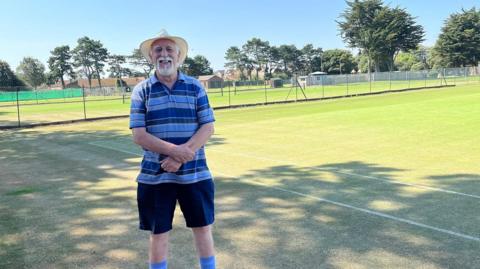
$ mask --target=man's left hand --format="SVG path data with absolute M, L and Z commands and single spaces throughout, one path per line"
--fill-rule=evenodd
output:
M 166 172 L 173 173 L 177 172 L 180 167 L 182 164 L 182 163 L 177 161 L 174 159 L 170 157 L 167 157 L 161 161 L 161 165 L 162 169 L 166 171 Z

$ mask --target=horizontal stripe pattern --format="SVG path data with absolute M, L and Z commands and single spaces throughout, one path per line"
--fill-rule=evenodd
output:
M 161 83 L 154 75 L 138 84 L 132 91 L 130 115 L 130 128 L 146 128 L 147 132 L 165 141 L 179 145 L 185 143 L 197 132 L 201 125 L 215 121 L 212 109 L 209 104 L 208 97 L 204 89 L 196 79 L 180 73 L 177 80 L 171 91 Z M 141 165 L 141 170 L 136 181 L 147 184 L 170 183 L 188 184 L 212 178 L 206 160 L 204 146 L 196 152 L 194 160 L 183 164 L 176 173 L 169 173 L 163 170 L 160 163 L 166 156 L 144 149 L 144 155 Z

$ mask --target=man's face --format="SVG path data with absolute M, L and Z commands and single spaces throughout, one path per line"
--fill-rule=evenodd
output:
M 173 41 L 166 39 L 161 39 L 154 42 L 151 47 L 150 55 L 152 60 L 155 64 L 156 69 L 160 75 L 165 76 L 169 76 L 175 74 L 179 65 L 179 54 L 176 45 Z

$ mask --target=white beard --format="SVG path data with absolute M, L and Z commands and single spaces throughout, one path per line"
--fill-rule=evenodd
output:
M 156 69 L 159 73 L 160 75 L 164 76 L 168 76 L 172 75 L 176 73 L 178 67 L 178 63 L 174 63 L 172 58 L 170 57 L 159 57 L 156 62 Z M 163 67 L 161 63 L 160 62 L 162 61 L 170 61 L 170 64 L 167 66 L 169 67 Z

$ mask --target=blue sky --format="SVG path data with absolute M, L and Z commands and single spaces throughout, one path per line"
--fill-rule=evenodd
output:
M 345 1 L 337 0 L 324 1 L 304 0 L 288 1 L 259 0 L 231 1 L 225 0 L 199 1 L 189 0 L 182 1 L 144 0 L 129 1 L 97 0 L 67 1 L 63 0 L 0 0 L 0 59 L 7 61 L 14 70 L 24 56 L 34 57 L 46 64 L 51 50 L 60 45 L 68 45 L 73 49 L 80 37 L 86 36 L 101 41 L 111 54 L 130 54 L 143 40 L 154 36 L 164 27 L 170 34 L 183 36 L 190 45 L 189 57 L 200 54 L 208 58 L 215 70 L 223 68 L 225 51 L 231 46 L 240 46 L 253 37 L 268 41 L 272 45 L 293 44 L 300 48 L 309 43 L 324 49 L 346 48 L 339 35 L 336 21 L 346 7 Z M 463 8 L 480 7 L 478 0 L 445 1 L 431 0 L 391 0 L 383 2 L 392 7 L 399 6 L 406 9 L 426 31 L 426 38 L 424 45 L 430 46 L 434 44 L 444 22 L 451 13 L 458 12 Z

